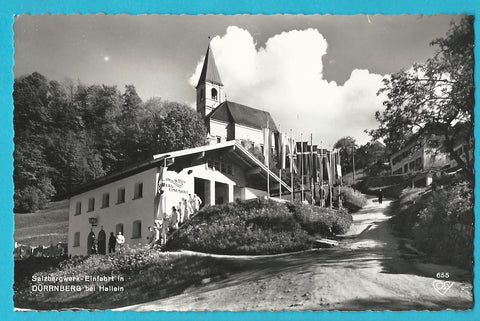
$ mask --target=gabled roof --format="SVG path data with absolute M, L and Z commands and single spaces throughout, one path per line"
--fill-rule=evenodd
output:
M 206 53 L 204 62 L 199 80 L 196 87 L 197 87 L 201 84 L 207 81 L 215 84 L 223 86 L 217 67 L 215 61 L 214 57 L 209 45 Z
M 276 132 L 278 131 L 276 127 L 275 123 L 269 112 L 264 111 L 257 109 L 233 102 L 229 101 L 226 101 L 222 103 L 206 117 L 209 118 L 227 122 L 233 122 L 244 125 L 259 129 L 266 128 L 267 126 L 267 119 L 268 121 L 268 126 L 272 131 Z
M 259 168 L 260 172 L 252 174 L 257 176 L 257 178 L 262 180 L 266 179 L 267 175 L 271 177 L 272 181 L 280 182 L 279 177 L 271 171 L 259 160 L 244 148 L 239 142 L 233 140 L 227 142 L 176 151 L 155 155 L 150 160 L 136 164 L 125 169 L 97 179 L 82 185 L 67 195 L 71 197 L 99 187 L 124 178 L 146 170 L 148 169 L 166 164 L 168 168 L 179 169 L 184 165 L 187 167 L 196 161 L 201 161 L 201 156 L 207 156 L 211 153 L 214 156 L 223 150 L 228 155 L 248 168 Z M 286 183 L 282 181 L 282 187 L 288 191 L 292 191 Z

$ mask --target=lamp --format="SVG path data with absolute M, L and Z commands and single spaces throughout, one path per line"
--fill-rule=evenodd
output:
M 88 218 L 88 220 L 92 227 L 95 226 L 97 226 L 97 218 L 95 217 L 92 217 Z

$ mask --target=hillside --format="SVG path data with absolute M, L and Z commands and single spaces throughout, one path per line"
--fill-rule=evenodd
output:
M 32 246 L 56 244 L 59 242 L 67 243 L 68 223 L 68 212 L 69 200 L 62 200 L 64 201 L 53 202 L 49 203 L 45 209 L 32 213 L 18 214 L 14 214 L 15 231 L 14 232 L 14 240 L 20 243 Z

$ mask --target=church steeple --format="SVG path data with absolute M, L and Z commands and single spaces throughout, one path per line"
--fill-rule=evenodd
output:
M 209 44 L 206 54 L 200 77 L 196 87 L 197 95 L 197 112 L 201 113 L 202 117 L 204 117 L 225 100 L 225 95 L 222 82 L 218 71 L 213 54 Z

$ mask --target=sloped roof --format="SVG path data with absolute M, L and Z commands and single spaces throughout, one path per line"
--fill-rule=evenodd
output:
M 67 196 L 71 197 L 99 187 L 157 166 L 161 166 L 165 162 L 169 168 L 175 164 L 171 165 L 169 160 L 174 159 L 188 158 L 190 156 L 194 156 L 195 154 L 204 153 L 218 152 L 222 150 L 233 150 L 233 153 L 226 153 L 232 156 L 236 155 L 241 158 L 243 164 L 250 168 L 256 167 L 260 167 L 261 171 L 259 173 L 253 174 L 266 179 L 267 173 L 274 180 L 281 183 L 283 187 L 288 191 L 291 191 L 290 187 L 284 182 L 279 179 L 277 175 L 270 170 L 259 160 L 244 148 L 240 143 L 235 140 L 226 142 L 181 150 L 174 151 L 166 153 L 154 155 L 150 160 L 138 163 L 125 169 L 97 179 L 82 185 L 70 192 Z
M 230 101 L 226 101 L 222 103 L 206 117 L 227 122 L 233 121 L 235 123 L 244 125 L 259 129 L 266 128 L 267 126 L 267 119 L 268 121 L 268 126 L 272 131 L 276 132 L 278 131 L 274 121 L 269 112 L 264 111 Z
M 206 81 L 212 82 L 212 83 L 223 86 L 217 67 L 215 61 L 213 54 L 211 51 L 210 46 L 208 46 L 204 62 L 199 80 L 197 84 L 197 88 L 201 83 L 203 83 Z

